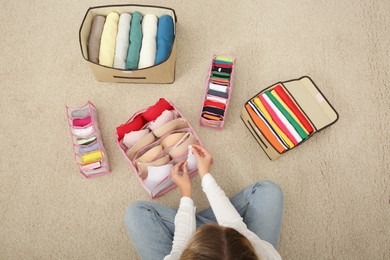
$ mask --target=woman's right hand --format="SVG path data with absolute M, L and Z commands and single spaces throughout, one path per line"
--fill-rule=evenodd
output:
M 200 146 L 196 144 L 192 144 L 192 151 L 197 160 L 197 164 L 199 175 L 203 178 L 204 175 L 210 172 L 210 169 L 212 161 L 212 157 L 208 151 L 203 147 Z

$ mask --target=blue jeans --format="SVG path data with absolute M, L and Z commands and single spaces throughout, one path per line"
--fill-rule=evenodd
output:
M 149 260 L 162 259 L 170 253 L 175 229 L 174 220 L 177 210 L 163 206 L 154 202 L 144 201 L 137 201 L 130 205 L 125 216 L 125 222 L 127 229 L 139 256 L 143 259 Z M 276 248 L 278 242 L 282 219 L 284 198 L 283 193 L 279 187 L 274 183 L 270 181 L 262 181 L 249 186 L 234 196 L 230 200 L 243 219 L 249 229 L 260 237 L 260 238 L 269 242 Z M 208 208 L 196 214 L 196 223 L 198 227 L 208 223 L 216 223 L 216 219 L 211 208 Z

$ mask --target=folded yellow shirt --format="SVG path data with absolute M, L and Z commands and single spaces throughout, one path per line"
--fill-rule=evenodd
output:
M 299 125 L 300 125 L 304 132 L 308 135 L 310 135 L 309 133 L 296 116 L 284 102 L 279 96 L 275 90 L 272 90 L 271 92 L 274 96 L 281 104 L 294 119 L 295 120 L 296 120 Z
M 99 55 L 99 64 L 104 65 L 109 67 L 113 67 L 115 52 L 116 42 L 116 38 L 118 30 L 118 28 L 119 14 L 115 12 L 112 12 L 107 15 L 102 34 Z
M 90 152 L 85 154 L 81 156 L 81 160 L 83 164 L 83 165 L 95 162 L 96 161 L 98 161 L 102 159 L 102 154 L 100 150 L 95 150 L 97 151 Z
M 264 115 L 273 128 L 279 135 L 287 144 L 290 147 L 288 148 L 293 148 L 294 146 L 294 145 L 290 139 L 287 136 L 277 125 L 273 120 L 272 118 L 262 103 L 259 98 L 255 97 L 253 100 L 256 105 Z

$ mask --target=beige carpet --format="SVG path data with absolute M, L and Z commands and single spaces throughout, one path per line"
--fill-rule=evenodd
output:
M 389 155 L 390 101 L 389 67 L 390 25 L 390 2 L 386 0 L 374 1 L 266 1 L 141 1 L 148 4 L 168 5 L 176 10 L 178 18 L 177 31 L 178 48 L 175 84 L 169 85 L 135 85 L 97 82 L 81 56 L 78 39 L 79 26 L 89 6 L 100 5 L 103 1 L 1 1 L 0 96 L 0 178 L 0 259 L 137 259 L 136 254 L 122 222 L 127 205 L 136 200 L 151 200 L 142 188 L 114 142 L 115 127 L 128 119 L 132 113 L 154 103 L 161 96 L 173 101 L 190 122 L 216 160 L 211 172 L 229 196 L 255 181 L 269 179 L 279 184 L 285 192 L 285 205 L 279 250 L 284 259 L 390 259 Z M 244 102 L 258 91 L 275 82 L 304 76 L 311 76 L 340 114 L 340 120 L 334 125 L 319 133 L 299 148 L 272 163 L 265 155 L 241 121 L 239 116 Z M 108 175 L 89 180 L 79 174 L 73 157 L 65 113 L 65 105 L 83 105 L 89 98 L 98 108 L 100 124 L 113 172 Z M 213 53 L 228 53 L 237 57 L 235 85 L 226 128 L 219 133 L 197 125 L 206 74 Z M 194 200 L 199 210 L 208 205 L 197 177 L 194 182 Z M 175 190 L 155 201 L 176 208 L 179 198 L 179 191 Z

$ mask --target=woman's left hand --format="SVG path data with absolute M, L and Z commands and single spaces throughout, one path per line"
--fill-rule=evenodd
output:
M 172 179 L 175 183 L 179 189 L 183 197 L 191 197 L 192 195 L 192 184 L 190 176 L 188 175 L 188 171 L 186 162 L 185 160 L 178 163 L 173 167 L 172 172 Z M 183 165 L 183 173 L 179 172 L 179 168 Z

